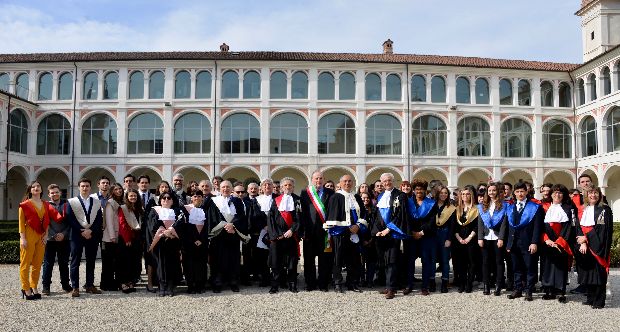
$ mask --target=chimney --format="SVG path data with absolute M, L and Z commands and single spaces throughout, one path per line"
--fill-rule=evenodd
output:
M 229 46 L 225 43 L 224 43 L 220 45 L 220 52 L 229 52 Z
M 388 39 L 382 44 L 383 46 L 383 54 L 393 54 L 393 41 L 390 40 L 392 39 Z

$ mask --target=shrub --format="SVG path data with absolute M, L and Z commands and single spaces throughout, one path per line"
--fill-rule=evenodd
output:
M 0 264 L 10 264 L 19 263 L 20 259 L 20 252 L 19 241 L 5 241 L 0 243 Z

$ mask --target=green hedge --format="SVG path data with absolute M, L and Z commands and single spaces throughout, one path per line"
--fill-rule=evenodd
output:
M 0 264 L 10 264 L 19 263 L 20 259 L 20 248 L 19 241 L 5 241 L 0 243 Z
M 612 239 L 612 243 L 610 255 L 610 266 L 615 268 L 620 267 L 620 223 L 614 223 Z

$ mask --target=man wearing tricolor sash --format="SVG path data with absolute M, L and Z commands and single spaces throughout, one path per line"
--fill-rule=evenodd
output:
M 334 262 L 333 271 L 333 278 L 336 292 L 340 293 L 344 293 L 344 282 L 342 274 L 342 269 L 345 265 L 347 269 L 347 274 L 346 285 L 348 289 L 357 292 L 362 292 L 359 288 L 359 275 L 361 267 L 361 261 L 359 247 L 360 234 L 367 231 L 367 223 L 365 219 L 366 210 L 362 209 L 363 203 L 357 201 L 352 191 L 353 185 L 353 178 L 349 175 L 344 175 L 340 178 L 339 185 L 340 189 L 329 199 L 328 219 L 324 225 L 328 231 L 333 241 Z
M 532 301 L 532 293 L 537 282 L 538 262 L 538 247 L 544 228 L 544 210 L 540 205 L 535 203 L 527 198 L 527 187 L 526 183 L 519 181 L 514 187 L 515 202 L 507 206 L 506 214 L 509 225 L 509 233 L 507 246 L 507 250 L 512 257 L 514 272 L 514 291 L 507 297 L 510 299 L 521 297 L 525 290 L 525 300 Z
M 312 291 L 318 288 L 323 291 L 327 291 L 332 269 L 333 261 L 333 254 L 328 233 L 324 230 L 323 225 L 327 219 L 328 203 L 334 191 L 323 186 L 324 182 L 323 172 L 315 171 L 312 175 L 312 183 L 308 187 L 301 191 L 300 197 L 302 210 L 302 223 L 304 232 L 303 239 L 304 269 L 304 276 L 307 291 Z M 315 261 L 318 256 L 318 281 Z
M 378 197 L 378 201 L 377 205 L 379 212 L 371 234 L 378 237 L 378 246 L 380 251 L 384 253 L 384 257 L 386 269 L 386 289 L 380 292 L 388 299 L 394 299 L 398 285 L 397 261 L 400 254 L 400 249 L 401 241 L 410 238 L 410 225 L 408 211 L 408 200 L 407 195 L 393 186 L 394 175 L 390 173 L 383 173 L 380 178 L 383 191 Z
M 71 227 L 71 253 L 70 276 L 72 291 L 72 297 L 79 297 L 79 268 L 83 251 L 85 251 L 86 261 L 86 277 L 85 290 L 87 293 L 98 294 L 102 293 L 94 285 L 94 279 L 95 261 L 99 244 L 102 238 L 103 226 L 103 220 L 101 208 L 101 202 L 96 197 L 90 196 L 91 184 L 91 180 L 83 178 L 78 182 L 79 190 L 79 195 L 68 200 L 69 206 L 67 212 L 67 218 Z
M 276 197 L 273 201 L 269 215 L 267 226 L 270 243 L 269 250 L 269 263 L 272 273 L 271 288 L 269 292 L 272 294 L 278 292 L 279 284 L 285 279 L 291 292 L 297 293 L 297 266 L 299 258 L 299 247 L 300 215 L 301 209 L 299 197 L 293 193 L 294 187 L 294 179 L 286 177 L 281 180 L 281 190 L 282 194 Z

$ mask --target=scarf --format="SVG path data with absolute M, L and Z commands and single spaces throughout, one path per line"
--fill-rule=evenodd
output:
M 460 217 L 457 217 L 457 223 L 461 226 L 465 226 L 469 224 L 475 220 L 479 215 L 479 213 L 478 209 L 474 206 L 472 206 L 466 213 L 466 220 L 464 223 L 462 222 Z

